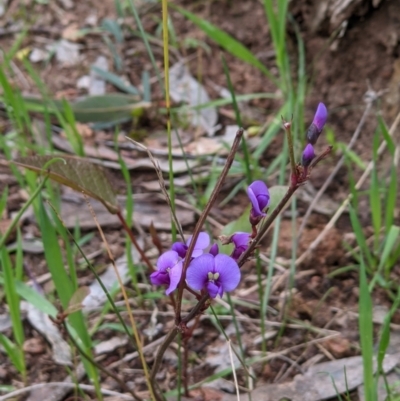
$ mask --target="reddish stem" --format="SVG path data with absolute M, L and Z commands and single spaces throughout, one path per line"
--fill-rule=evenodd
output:
M 123 227 L 127 233 L 131 241 L 139 253 L 142 260 L 148 267 L 151 272 L 154 272 L 155 270 L 152 264 L 145 254 L 144 250 L 141 248 L 136 239 L 131 229 L 124 218 L 121 213 L 122 212 L 118 210 L 117 215 Z

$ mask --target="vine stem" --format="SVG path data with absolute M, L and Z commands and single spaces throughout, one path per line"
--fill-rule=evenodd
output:
M 175 322 L 176 326 L 180 325 L 182 320 L 181 313 L 181 308 L 183 293 L 185 287 L 186 273 L 187 268 L 190 262 L 192 253 L 196 244 L 196 242 L 202 227 L 212 207 L 215 202 L 226 177 L 232 164 L 244 132 L 243 128 L 239 128 L 237 132 L 232 146 L 223 170 L 216 184 L 208 202 L 200 216 L 195 227 L 191 241 L 184 260 L 182 271 L 182 275 L 178 290 L 175 314 Z

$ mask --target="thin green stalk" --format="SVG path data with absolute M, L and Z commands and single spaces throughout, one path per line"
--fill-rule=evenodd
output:
M 146 32 L 145 32 L 138 13 L 133 0 L 128 0 L 128 3 L 130 7 L 132 13 L 135 19 L 135 21 L 139 29 L 141 37 L 145 46 L 150 59 L 152 65 L 154 69 L 159 82 L 161 88 L 163 88 L 163 86 L 160 72 L 155 59 L 152 51 L 150 45 Z
M 171 121 L 171 106 L 170 97 L 169 74 L 169 41 L 168 34 L 169 36 L 168 25 L 168 5 L 167 0 L 162 0 L 162 11 L 163 33 L 163 43 L 164 65 L 164 75 L 165 95 L 165 99 L 167 115 L 167 126 L 168 148 L 169 179 L 171 206 L 173 213 L 175 212 L 175 198 L 174 175 L 173 165 L 172 148 Z M 177 229 L 172 221 L 171 223 L 172 240 L 175 242 L 176 238 Z
M 365 400 L 368 401 L 375 401 L 377 398 L 373 367 L 373 351 L 374 347 L 373 340 L 373 326 L 372 309 L 373 311 L 372 301 L 368 286 L 365 265 L 361 254 L 360 277 L 360 286 L 359 309 L 359 327 L 361 351 L 363 360 L 363 374 L 364 378 Z
M 46 176 L 41 182 L 34 192 L 32 194 L 28 200 L 22 207 L 18 212 L 17 214 L 9 226 L 6 230 L 4 234 L 0 239 L 0 249 L 3 247 L 6 241 L 9 236 L 13 231 L 17 225 L 21 218 L 23 214 L 32 203 L 35 199 L 40 193 L 47 180 Z
M 237 102 L 229 71 L 225 58 L 222 55 L 222 63 L 228 86 L 232 99 L 232 103 L 235 113 L 236 122 L 240 128 L 243 126 L 239 109 Z M 246 172 L 247 183 L 249 184 L 253 181 L 252 174 L 250 157 L 250 153 L 248 149 L 246 141 L 242 141 L 242 147 Z

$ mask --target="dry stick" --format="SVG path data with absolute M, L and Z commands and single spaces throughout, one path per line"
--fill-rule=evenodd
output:
M 320 198 L 332 181 L 344 163 L 345 159 L 345 155 L 343 155 L 337 164 L 316 195 L 313 199 L 304 216 L 300 228 L 299 228 L 297 241 L 299 241 L 306 225 L 309 217 Z M 373 99 L 367 101 L 367 105 L 356 129 L 351 139 L 346 148 L 347 151 L 352 149 L 353 146 L 357 140 L 365 123 L 365 121 L 372 107 Z
M 166 188 L 165 183 L 161 169 L 158 162 L 154 157 L 148 148 L 141 144 L 135 141 L 128 137 L 125 137 L 135 145 L 147 152 L 148 155 L 153 165 L 157 175 L 160 186 L 160 188 L 169 207 L 175 224 L 182 239 L 184 242 L 184 236 L 182 228 L 176 215 L 176 213 L 172 206 L 172 203 L 170 197 Z
M 320 243 L 325 237 L 328 232 L 335 224 L 341 215 L 345 210 L 352 199 L 352 194 L 349 194 L 342 204 L 331 219 L 318 236 L 311 244 L 303 254 L 295 261 L 295 265 L 297 266 L 303 262 L 311 252 L 313 252 Z M 355 189 L 357 190 L 361 188 L 371 171 L 374 165 L 374 161 L 370 161 L 366 169 L 356 184 Z M 400 122 L 400 112 L 396 118 L 389 131 L 390 137 L 393 137 L 395 131 Z M 383 141 L 378 149 L 378 155 L 380 157 L 386 148 L 386 141 Z
M 167 334 L 156 355 L 151 374 L 151 378 L 153 381 L 158 370 L 165 352 L 168 347 L 174 339 L 178 332 L 182 329 L 181 324 L 185 325 L 200 312 L 209 298 L 208 293 L 204 294 L 200 300 L 190 312 L 182 320 L 181 315 L 181 307 L 183 292 L 185 285 L 185 278 L 186 270 L 190 261 L 191 257 L 197 238 L 210 210 L 214 203 L 232 164 L 244 132 L 243 128 L 240 128 L 237 133 L 223 170 L 217 183 L 204 210 L 200 216 L 194 230 L 191 242 L 187 251 L 183 268 L 182 273 L 181 281 L 179 286 L 175 312 L 175 327 Z
M 147 384 L 152 400 L 159 400 L 160 398 L 155 389 L 151 380 L 149 376 L 147 364 L 145 360 L 143 351 L 142 346 L 138 332 L 137 327 L 132 314 L 131 309 L 126 291 L 119 272 L 116 266 L 115 261 L 107 242 L 102 229 L 100 226 L 96 216 L 87 196 L 84 195 L 86 201 L 88 205 L 90 211 L 97 226 L 99 232 L 105 245 L 110 259 L 114 268 L 115 273 L 124 299 L 131 325 L 134 336 L 144 372 Z M 123 216 L 118 212 L 120 218 Z M 122 218 L 123 222 L 125 220 Z

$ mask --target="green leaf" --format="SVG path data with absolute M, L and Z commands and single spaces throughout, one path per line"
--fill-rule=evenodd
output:
M 359 327 L 361 351 L 363 360 L 363 367 L 365 395 L 365 401 L 372 401 L 376 400 L 376 389 L 374 381 L 373 362 L 373 325 L 372 306 L 372 302 L 367 282 L 365 265 L 362 259 L 360 270 L 360 286 L 359 309 Z
M 75 190 L 87 195 L 102 202 L 109 212 L 115 214 L 119 209 L 116 201 L 114 192 L 110 183 L 101 167 L 82 159 L 69 156 L 63 156 L 63 160 L 57 160 L 44 170 L 43 169 L 44 165 L 55 157 L 47 155 L 45 156 L 31 156 L 19 158 L 13 162 L 20 166 L 36 172 L 45 175 L 61 184 L 68 186 Z
M 138 96 L 117 93 L 104 94 L 106 95 L 92 96 L 88 97 L 80 101 L 71 104 L 71 108 L 77 121 L 84 123 L 95 122 L 110 122 L 119 121 L 123 119 L 132 118 L 134 110 L 141 109 L 148 107 L 150 103 L 138 102 Z M 54 113 L 63 111 L 64 107 L 62 101 L 53 100 L 51 105 L 42 98 L 24 97 L 25 104 L 29 111 L 40 112 L 48 111 Z
M 252 205 L 248 205 L 242 214 L 239 218 L 233 221 L 232 221 L 224 227 L 221 233 L 223 235 L 230 235 L 236 232 L 251 232 L 251 225 L 249 221 L 249 217 L 251 206 Z
M 25 369 L 25 366 L 23 360 L 23 355 L 19 348 L 14 344 L 13 344 L 11 340 L 1 333 L 0 334 L 0 343 L 4 348 L 9 358 L 17 370 L 21 373 L 23 373 Z
M 72 296 L 69 302 L 68 307 L 65 311 L 64 313 L 69 314 L 71 314 L 78 311 L 82 309 L 83 305 L 82 304 L 83 300 L 88 296 L 90 292 L 90 288 L 88 286 L 85 286 L 78 288 Z
M 342 150 L 343 154 L 345 155 L 352 161 L 361 169 L 364 170 L 366 169 L 366 165 L 362 159 L 352 150 L 351 149 L 347 149 L 347 145 L 343 143 L 339 142 L 337 145 L 338 149 Z
M 289 187 L 287 186 L 281 185 L 277 185 L 270 188 L 269 189 L 270 195 L 270 199 L 269 210 L 272 211 L 277 207 L 279 203 L 285 195 L 287 192 Z
M 35 290 L 23 282 L 17 280 L 15 283 L 16 290 L 20 297 L 24 299 L 29 303 L 42 312 L 55 318 L 58 312 L 54 305 Z
M 253 53 L 242 44 L 228 34 L 209 22 L 179 7 L 174 6 L 179 12 L 194 23 L 208 35 L 213 40 L 227 51 L 236 57 L 254 66 L 259 69 L 264 73 L 278 86 L 276 80 L 265 66 L 261 63 L 259 59 L 254 56 Z
M 137 101 L 137 96 L 114 93 L 111 94 L 87 97 L 87 98 L 71 105 L 76 119 L 81 122 L 108 122 L 130 117 L 135 109 L 142 109 L 148 104 Z
M 102 69 L 96 66 L 92 66 L 91 69 L 98 75 L 106 81 L 110 83 L 119 89 L 127 93 L 134 95 L 139 95 L 138 91 L 135 87 L 128 83 L 123 80 L 122 78 L 115 74 L 108 71 Z
M 102 24 L 101 25 L 103 29 L 113 34 L 113 35 L 118 43 L 122 43 L 124 39 L 124 36 L 120 26 L 116 20 L 106 18 L 102 20 Z

